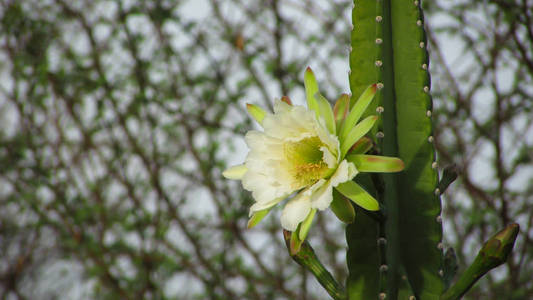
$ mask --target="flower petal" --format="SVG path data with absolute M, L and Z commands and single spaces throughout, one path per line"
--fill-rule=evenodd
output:
M 319 126 L 318 121 L 316 120 L 314 112 L 307 110 L 305 107 L 296 105 L 291 106 L 280 100 L 275 101 L 274 109 L 275 113 L 271 115 L 267 114 L 263 120 L 264 134 L 270 137 L 278 139 L 282 141 L 298 141 L 307 137 L 316 136 L 316 127 Z
M 257 202 L 263 203 L 273 201 L 271 200 L 287 196 L 295 190 L 293 183 L 294 179 L 286 167 L 284 167 L 282 159 L 283 155 L 283 144 L 279 139 L 273 138 L 259 131 L 250 131 L 245 135 L 245 140 L 247 144 L 251 149 L 247 156 L 245 163 L 247 171 L 242 178 L 242 184 L 245 189 L 251 191 L 254 198 Z
M 332 188 L 337 186 L 341 183 L 351 180 L 357 173 L 357 171 L 352 163 L 350 163 L 345 160 L 343 160 L 339 165 L 337 169 L 330 179 L 324 184 L 320 184 L 322 185 L 312 193 L 311 199 L 312 207 L 321 210 L 327 209 L 333 200 L 332 192 L 333 192 Z M 320 182 L 319 180 L 315 186 Z
M 281 114 L 290 112 L 292 108 L 291 109 L 291 105 L 279 99 L 276 99 L 274 103 L 274 114 Z
M 284 208 L 281 215 L 281 224 L 284 229 L 291 231 L 295 231 L 299 224 L 306 218 L 309 213 L 311 209 L 311 202 L 309 196 L 303 191 L 302 191 L 287 203 Z
M 354 178 L 359 172 L 353 163 L 346 161 L 348 160 L 343 160 L 339 165 L 336 171 L 330 179 L 332 186 L 335 187 L 342 183 L 350 180 Z
M 333 199 L 332 196 L 332 188 L 331 181 L 327 181 L 326 183 L 315 192 L 312 194 L 311 199 L 312 207 L 320 210 L 324 210 L 329 207 L 329 206 Z
M 330 151 L 337 159 L 336 161 L 339 162 L 340 160 L 340 155 L 339 157 L 340 149 L 340 144 L 338 139 L 336 135 L 331 134 L 324 128 L 320 125 L 317 124 L 316 133 L 322 142 L 327 146 Z
M 323 153 L 323 157 L 322 159 L 327 165 L 329 169 L 334 168 L 337 163 L 337 157 L 334 156 L 327 147 L 322 146 L 320 149 Z
M 252 217 L 254 213 L 255 213 L 262 210 L 268 209 L 272 207 L 284 199 L 286 197 L 280 197 L 269 201 L 261 202 L 257 202 L 253 204 L 250 208 L 249 213 L 249 217 Z
M 241 180 L 244 175 L 247 171 L 246 165 L 242 164 L 241 165 L 237 165 L 229 168 L 224 171 L 223 172 L 222 174 L 225 178 L 230 179 Z

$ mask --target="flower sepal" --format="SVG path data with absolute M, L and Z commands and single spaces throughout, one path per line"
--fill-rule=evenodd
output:
M 348 224 L 353 223 L 355 216 L 355 210 L 349 199 L 348 199 L 335 189 L 333 189 L 333 200 L 330 206 L 332 211 L 341 222 Z
M 247 103 L 246 106 L 248 112 L 254 119 L 258 124 L 262 125 L 262 123 L 267 113 L 260 107 L 256 105 Z
M 377 116 L 373 115 L 366 118 L 355 126 L 350 131 L 344 140 L 341 140 L 341 157 L 345 156 L 346 154 L 354 144 L 371 130 L 378 118 Z
M 314 207 L 309 213 L 305 220 L 300 224 L 298 232 L 298 236 L 299 240 L 304 241 L 306 238 L 308 234 L 317 210 Z
M 304 86 L 306 95 L 307 105 L 309 110 L 314 111 L 317 118 L 318 120 L 319 112 L 319 106 L 314 96 L 318 92 L 319 92 L 318 84 L 317 82 L 314 74 L 310 67 L 307 67 L 307 68 L 304 74 Z
M 304 241 L 305 240 L 300 240 L 299 235 L 299 231 L 300 227 L 299 225 L 296 231 L 291 232 L 290 245 L 290 255 L 295 255 L 299 252 Z
M 247 224 L 247 228 L 250 229 L 254 227 L 270 212 L 271 208 L 267 208 L 269 209 L 260 210 L 253 213 Z
M 314 95 L 314 97 L 318 104 L 320 117 L 322 118 L 326 126 L 326 127 L 331 134 L 336 134 L 336 125 L 334 113 L 329 102 L 323 95 L 318 92 Z
M 342 123 L 348 114 L 350 105 L 350 96 L 347 94 L 342 94 L 336 102 L 334 106 L 333 111 L 335 119 L 336 124 L 336 128 L 340 130 Z
M 377 89 L 377 85 L 375 84 L 368 87 L 358 99 L 350 110 L 348 114 L 343 123 L 342 127 L 339 132 L 339 138 L 342 144 L 346 139 L 352 129 L 354 128 L 366 109 L 373 99 L 376 93 Z
M 284 235 L 287 231 L 291 234 L 289 246 L 290 254 L 295 255 L 300 251 L 301 247 L 305 240 L 308 234 L 314 218 L 316 214 L 317 209 L 312 208 L 303 222 L 298 224 L 297 229 L 291 232 L 284 229 Z
M 405 167 L 403 162 L 401 159 L 394 157 L 380 156 L 374 155 L 355 154 L 346 156 L 346 160 L 353 163 L 360 172 L 379 172 L 383 173 L 398 172 L 402 171 Z
M 336 188 L 340 193 L 352 201 L 359 206 L 369 211 L 377 211 L 380 209 L 379 202 L 371 195 L 359 185 L 353 181 L 346 181 L 346 182 L 339 184 Z
M 348 152 L 347 155 L 358 154 L 364 154 L 371 150 L 374 146 L 373 141 L 369 138 L 365 136 L 358 140 L 352 147 Z

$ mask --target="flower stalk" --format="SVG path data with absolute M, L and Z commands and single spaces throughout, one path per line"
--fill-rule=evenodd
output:
M 312 247 L 307 242 L 303 242 L 300 251 L 297 253 L 291 254 L 292 259 L 298 263 L 298 264 L 307 269 L 314 275 L 317 280 L 332 298 L 336 300 L 346 300 L 347 296 L 344 287 L 336 281 L 329 271 L 326 269 L 318 259 Z M 291 233 L 285 230 L 283 232 L 287 248 L 291 251 Z

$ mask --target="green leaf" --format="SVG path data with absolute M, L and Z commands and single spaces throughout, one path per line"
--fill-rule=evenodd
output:
M 404 163 L 399 158 L 393 157 L 370 155 L 364 155 L 356 154 L 354 155 L 348 155 L 346 158 L 347 161 L 354 163 L 354 164 L 359 172 L 383 172 L 381 173 L 390 172 L 398 172 L 404 170 Z
M 379 204 L 377 200 L 356 183 L 352 181 L 348 181 L 338 185 L 336 188 L 341 194 L 345 196 L 351 200 L 356 204 L 365 209 L 371 211 L 379 211 Z
M 336 134 L 336 127 L 335 118 L 333 112 L 333 111 L 329 102 L 324 96 L 319 93 L 316 93 L 314 97 L 317 102 L 318 103 L 320 116 L 324 119 L 326 126 L 328 130 L 331 134 Z
M 312 224 L 312 222 L 316 213 L 316 209 L 311 209 L 311 210 L 306 218 L 301 224 L 298 237 L 299 237 L 299 240 L 304 241 L 306 238 Z
M 270 208 L 254 212 L 247 225 L 247 226 L 249 229 L 254 227 L 255 226 L 268 214 L 271 209 L 272 208 Z
M 335 189 L 333 189 L 333 200 L 330 206 L 332 211 L 337 217 L 341 221 L 348 224 L 353 222 L 355 218 L 355 211 L 352 205 L 348 199 L 341 194 Z
M 376 93 L 376 86 L 375 84 L 368 87 L 359 98 L 355 104 L 350 111 L 343 124 L 339 135 L 341 140 L 345 140 L 352 129 L 356 124 L 374 97 Z
M 305 72 L 304 77 L 304 83 L 307 102 L 307 105 L 309 109 L 315 111 L 317 117 L 319 114 L 319 107 L 317 102 L 314 96 L 317 92 L 319 92 L 318 84 L 314 75 L 313 71 L 308 67 Z
M 266 113 L 263 109 L 256 105 L 252 104 L 246 104 L 246 107 L 249 113 L 261 126 Z
M 354 127 L 352 129 L 346 137 L 340 141 L 341 145 L 341 157 L 344 157 L 353 145 L 369 131 L 374 125 L 378 118 L 377 116 L 369 116 L 362 121 Z

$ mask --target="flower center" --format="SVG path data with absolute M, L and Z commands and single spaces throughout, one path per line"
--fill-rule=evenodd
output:
M 286 159 L 290 166 L 289 172 L 292 174 L 297 189 L 307 186 L 326 176 L 328 173 L 328 166 L 323 160 L 323 153 L 320 148 L 326 145 L 317 136 L 306 138 L 296 142 L 288 142 L 284 144 L 284 154 Z

